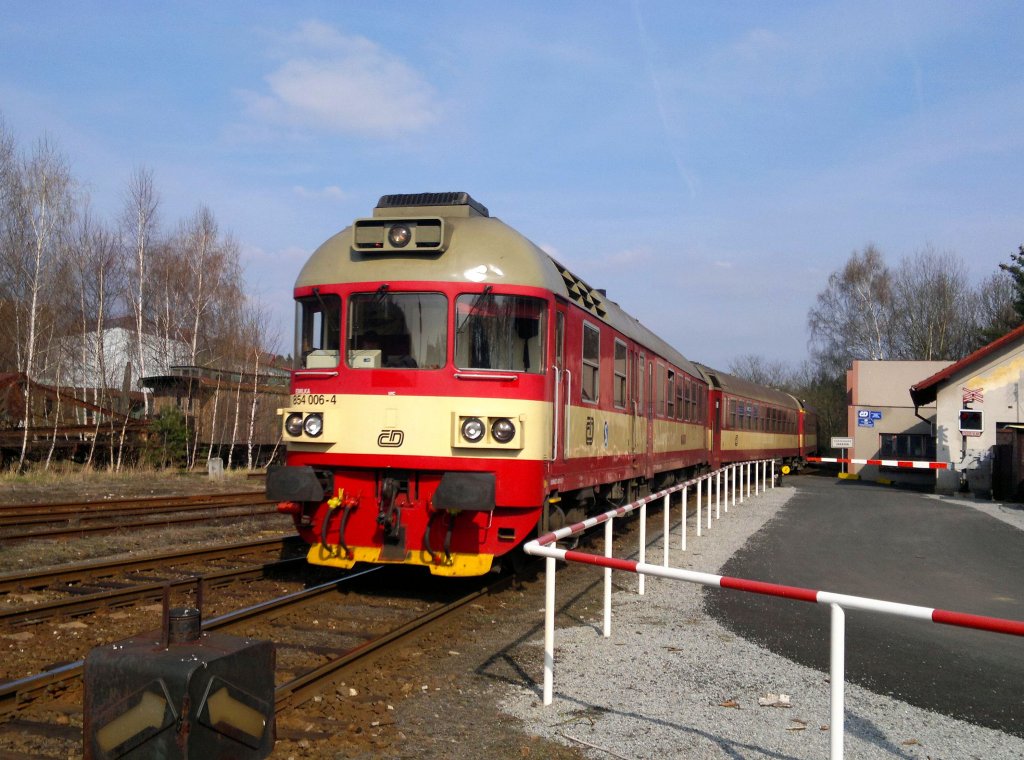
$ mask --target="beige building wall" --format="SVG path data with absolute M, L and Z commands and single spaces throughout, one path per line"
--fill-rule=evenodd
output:
M 915 410 L 909 391 L 911 386 L 951 365 L 952 361 L 854 361 L 847 373 L 848 407 L 848 437 L 853 438 L 854 446 L 846 454 L 851 458 L 869 459 L 881 457 L 881 434 L 915 434 L 933 436 L 937 405 L 933 404 Z M 935 484 L 934 471 L 926 470 L 882 468 L 876 465 L 849 465 L 849 472 L 870 480 L 884 480 L 926 486 Z M 843 456 L 842 452 L 833 451 L 829 456 Z

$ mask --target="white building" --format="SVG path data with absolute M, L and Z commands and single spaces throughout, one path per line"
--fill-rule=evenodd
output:
M 139 352 L 136 331 L 116 325 L 102 331 L 102 366 L 97 353 L 97 332 L 92 332 L 67 336 L 57 341 L 47 355 L 45 368 L 38 379 L 47 384 L 79 388 L 107 388 L 146 392 L 139 384 L 142 373 L 136 358 Z M 188 364 L 190 355 L 190 347 L 181 341 L 167 340 L 154 335 L 143 333 L 143 351 L 145 375 L 166 374 L 172 365 Z
M 996 464 L 997 433 L 1018 430 L 1023 423 L 1021 394 L 1024 383 L 1024 324 L 1009 333 L 912 386 L 909 391 L 916 407 L 936 402 L 936 459 L 951 462 L 951 469 L 937 472 L 936 491 L 942 493 L 956 492 L 964 483 L 977 495 L 990 496 L 993 488 L 993 476 L 1006 479 L 1010 473 L 1000 471 Z

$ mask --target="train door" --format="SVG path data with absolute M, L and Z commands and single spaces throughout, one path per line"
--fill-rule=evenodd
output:
M 630 449 L 633 474 L 638 475 L 646 472 L 646 443 L 647 439 L 646 420 L 644 401 L 644 369 L 645 357 L 643 353 L 636 353 L 630 349 L 630 395 L 629 406 L 631 433 Z
M 717 469 L 722 466 L 723 460 L 724 443 L 722 439 L 722 418 L 724 414 L 724 397 L 722 393 L 717 391 L 712 391 L 709 395 L 709 402 L 711 406 L 712 426 L 711 463 L 712 469 Z
M 655 373 L 653 361 L 647 361 L 647 373 L 645 419 L 646 430 L 645 469 L 645 477 L 649 479 L 654 476 L 654 444 L 655 440 L 654 429 L 654 413 L 656 396 L 655 391 Z
M 556 303 L 555 323 L 552 407 L 552 459 L 555 464 L 564 462 L 569 453 L 569 445 L 567 423 L 570 398 L 571 376 L 565 367 L 565 354 L 564 350 L 565 340 L 566 308 L 562 303 Z

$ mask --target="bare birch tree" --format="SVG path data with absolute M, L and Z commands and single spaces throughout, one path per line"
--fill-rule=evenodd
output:
M 42 139 L 37 144 L 31 155 L 23 165 L 21 182 L 23 202 L 29 229 L 28 248 L 20 259 L 23 269 L 26 287 L 25 302 L 26 336 L 22 368 L 26 380 L 24 394 L 25 423 L 18 468 L 24 470 L 29 430 L 32 421 L 31 382 L 35 377 L 38 349 L 41 298 L 47 278 L 57 256 L 57 247 L 61 235 L 65 234 L 72 212 L 72 180 L 65 160 L 48 140 Z
M 82 335 L 81 348 L 82 355 L 81 366 L 92 370 L 82 373 L 83 377 L 92 375 L 94 404 L 99 408 L 112 410 L 114 406 L 109 390 L 112 383 L 108 371 L 104 341 L 108 312 L 118 306 L 125 284 L 123 248 L 110 230 L 94 218 L 87 207 L 81 215 L 76 234 L 76 255 L 72 257 L 77 269 L 79 284 Z M 101 413 L 94 413 L 94 431 L 85 466 L 91 466 L 94 457 L 96 440 L 103 421 Z M 111 439 L 114 434 L 113 417 L 108 415 Z
M 131 244 L 134 261 L 132 305 L 135 317 L 137 362 L 138 376 L 143 377 L 146 373 L 146 352 L 144 327 L 148 295 L 148 256 L 157 228 L 157 214 L 159 207 L 159 198 L 154 187 L 152 170 L 139 167 L 131 175 L 126 192 L 122 221 L 125 237 Z M 144 393 L 144 413 L 149 415 L 149 395 Z
M 820 293 L 808 316 L 811 341 L 817 355 L 838 373 L 844 371 L 852 359 L 891 359 L 891 334 L 892 296 L 890 271 L 881 254 L 873 245 L 868 245 L 862 252 L 853 252 L 843 268 L 831 274 L 826 289 Z

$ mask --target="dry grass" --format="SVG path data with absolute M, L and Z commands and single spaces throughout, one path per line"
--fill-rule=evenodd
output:
M 9 471 L 0 473 L 0 503 L 34 503 L 119 498 L 136 496 L 179 495 L 228 491 L 261 490 L 264 484 L 261 479 L 248 477 L 249 473 L 244 470 L 225 471 L 221 478 L 211 478 L 203 471 L 160 470 L 143 467 L 127 469 L 118 472 L 105 468 L 88 468 L 69 462 L 53 463 L 48 469 L 38 465 L 21 475 Z

